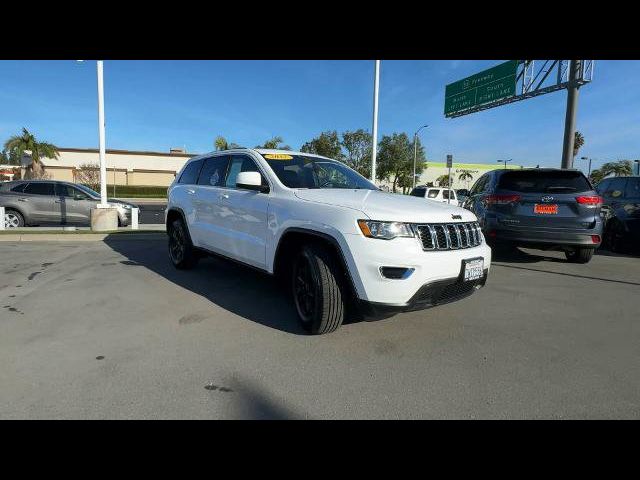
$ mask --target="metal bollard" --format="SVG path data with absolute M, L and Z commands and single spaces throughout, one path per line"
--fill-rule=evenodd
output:
M 131 211 L 131 228 L 135 230 L 139 229 L 139 220 L 138 222 L 139 214 L 139 208 L 132 208 Z
M 0 206 L 0 230 L 4 230 L 5 228 L 5 207 Z

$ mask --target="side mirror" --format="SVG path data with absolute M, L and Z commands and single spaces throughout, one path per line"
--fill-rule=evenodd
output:
M 236 182 L 236 187 L 238 188 L 256 191 L 263 193 L 269 192 L 269 187 L 265 185 L 262 185 L 262 177 L 260 173 L 255 171 L 253 172 L 240 172 L 237 177 Z

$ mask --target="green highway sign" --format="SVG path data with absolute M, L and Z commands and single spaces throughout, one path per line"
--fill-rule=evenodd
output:
M 484 71 L 453 83 L 446 86 L 445 97 L 445 116 L 449 116 L 471 108 L 516 95 L 516 74 L 519 60 L 510 60 Z

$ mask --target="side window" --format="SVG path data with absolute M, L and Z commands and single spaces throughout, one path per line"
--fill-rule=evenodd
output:
M 474 183 L 474 184 L 469 193 L 470 196 L 473 195 L 479 194 L 483 191 L 488 179 L 488 175 L 486 174 L 482 176 Z
M 450 198 L 450 194 L 449 190 L 443 190 L 443 198 L 448 200 Z
M 625 198 L 640 198 L 640 178 L 628 178 L 625 191 Z
M 16 186 L 15 186 L 10 190 L 13 192 L 22 193 L 27 184 L 25 183 L 21 183 Z
M 611 180 L 611 181 L 605 192 L 605 196 L 609 198 L 617 199 L 623 197 L 624 189 L 625 191 L 626 178 L 615 178 Z
M 205 160 L 197 182 L 198 185 L 217 186 L 223 186 L 226 173 L 229 161 L 229 157 L 225 155 L 223 156 L 219 156 L 208 158 Z
M 241 172 L 260 172 L 253 159 L 243 155 L 236 155 L 231 158 L 228 170 L 225 185 L 227 187 L 235 188 L 237 176 Z M 265 179 L 263 178 L 261 183 L 265 184 Z
M 41 195 L 54 196 L 54 184 L 46 182 L 39 182 L 37 183 L 30 183 L 24 188 L 24 193 L 29 194 Z
M 438 189 L 430 189 L 427 194 L 428 198 L 436 198 L 440 192 L 440 190 Z
M 59 196 L 69 198 L 74 198 L 77 196 L 81 197 L 84 199 L 88 198 L 86 194 L 78 189 L 70 185 L 62 184 L 56 184 L 55 189 L 56 187 L 56 196 Z
M 605 193 L 609 184 L 609 180 L 602 180 L 595 188 L 596 190 L 599 194 L 604 196 Z
M 413 189 L 410 195 L 413 196 L 420 197 L 424 197 L 425 195 L 426 190 L 423 188 L 416 188 L 414 189 Z
M 189 163 L 184 170 L 178 182 L 180 184 L 196 184 L 196 182 L 201 168 L 204 160 L 200 159 Z

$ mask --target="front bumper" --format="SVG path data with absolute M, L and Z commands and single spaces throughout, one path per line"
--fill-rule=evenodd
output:
M 405 305 L 397 305 L 359 300 L 359 304 L 360 311 L 364 316 L 371 317 L 378 317 L 403 312 L 421 310 L 457 301 L 470 296 L 485 285 L 488 275 L 488 269 L 485 269 L 483 277 L 477 280 L 465 282 L 459 277 L 437 281 L 425 284 L 417 291 Z
M 416 302 L 415 298 L 419 291 L 427 285 L 442 281 L 450 283 L 459 277 L 463 261 L 476 258 L 483 258 L 484 268 L 488 273 L 491 262 L 491 250 L 484 241 L 476 247 L 451 250 L 433 251 L 424 251 L 418 238 L 397 238 L 389 241 L 369 238 L 359 235 L 344 235 L 347 247 L 342 250 L 350 253 L 347 260 L 349 270 L 359 300 L 380 304 L 405 310 L 409 304 Z M 381 267 L 396 267 L 412 269 L 411 274 L 407 277 L 399 279 L 386 278 L 381 272 Z

